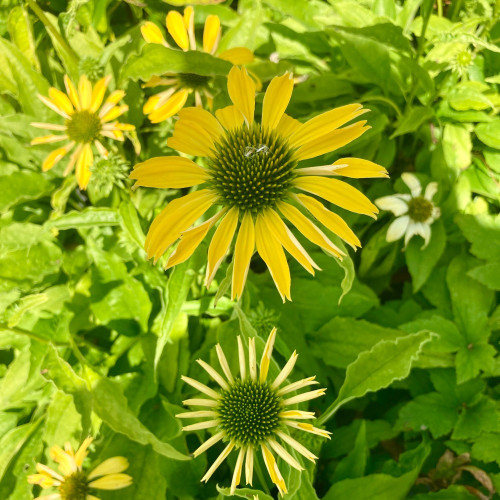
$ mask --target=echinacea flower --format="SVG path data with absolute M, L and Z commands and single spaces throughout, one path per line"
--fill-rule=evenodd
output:
M 59 473 L 41 463 L 36 464 L 37 473 L 28 476 L 28 483 L 40 485 L 43 489 L 50 488 L 55 488 L 58 492 L 45 496 L 41 496 L 34 500 L 100 500 L 89 492 L 94 489 L 109 490 L 116 490 L 128 487 L 132 482 L 132 477 L 123 473 L 129 466 L 128 460 L 124 457 L 118 456 L 107 459 L 88 473 L 83 470 L 83 463 L 93 438 L 87 437 L 76 452 L 72 448 L 70 443 L 66 443 L 63 449 L 58 446 L 53 446 L 50 450 L 50 456 L 58 465 Z
M 152 77 L 143 87 L 167 86 L 167 89 L 149 98 L 144 106 L 143 111 L 153 123 L 159 123 L 177 114 L 184 106 L 190 93 L 194 93 L 196 106 L 202 106 L 202 93 L 210 105 L 213 98 L 208 87 L 211 77 L 189 73 L 178 73 Z M 184 16 L 173 10 L 168 12 L 166 19 L 166 27 L 173 40 L 183 51 L 196 50 L 197 48 L 194 30 L 194 8 L 190 6 L 184 9 Z M 203 36 L 203 52 L 215 55 L 217 50 L 221 34 L 221 25 L 218 15 L 208 15 L 205 21 Z M 254 58 L 253 54 L 249 49 L 242 47 L 237 47 L 218 53 L 217 57 L 238 65 L 250 63 Z M 169 47 L 161 31 L 155 23 L 148 21 L 141 28 L 142 35 L 147 43 L 154 43 Z
M 81 76 L 77 88 L 66 74 L 64 80 L 66 89 L 65 93 L 53 87 L 49 88 L 49 96 L 38 96 L 44 104 L 64 118 L 65 124 L 33 122 L 32 126 L 61 133 L 33 138 L 31 145 L 54 143 L 68 141 L 65 145 L 54 150 L 47 156 L 42 165 L 42 170 L 46 171 L 50 169 L 71 151 L 71 155 L 64 174 L 66 175 L 76 166 L 76 176 L 80 189 L 86 189 L 91 175 L 90 168 L 94 163 L 93 143 L 100 155 L 106 157 L 108 152 L 101 142 L 102 137 L 123 141 L 124 137 L 123 131 L 131 131 L 135 129 L 133 125 L 117 122 L 117 118 L 129 109 L 127 105 L 117 105 L 126 93 L 121 90 L 114 90 L 104 102 L 104 98 L 111 76 L 100 79 L 94 86 L 85 75 Z
M 254 122 L 255 84 L 246 71 L 235 66 L 228 75 L 228 89 L 233 105 L 217 110 L 214 116 L 204 109 L 191 107 L 181 110 L 172 135 L 166 142 L 170 147 L 188 155 L 206 157 L 204 167 L 185 157 L 177 156 L 156 157 L 136 165 L 130 177 L 137 180 L 135 187 L 184 188 L 201 185 L 200 189 L 170 202 L 150 226 L 145 245 L 148 257 L 156 262 L 181 237 L 179 244 L 166 263 L 167 269 L 188 259 L 212 227 L 219 223 L 209 246 L 205 284 L 209 286 L 237 234 L 234 252 L 232 278 L 232 299 L 240 297 L 243 291 L 251 259 L 255 249 L 265 262 L 283 300 L 290 299 L 291 278 L 284 248 L 312 275 L 318 267 L 282 219 L 287 219 L 303 236 L 332 255 L 341 258 L 344 253 L 310 218 L 314 218 L 353 247 L 361 246 L 359 240 L 341 217 L 329 210 L 311 194 L 350 211 L 375 217 L 378 208 L 356 188 L 334 177 L 363 178 L 388 176 L 386 169 L 369 161 L 357 158 L 343 158 L 332 164 L 301 168 L 300 162 L 334 151 L 362 135 L 368 128 L 364 120 L 339 128 L 365 112 L 360 104 L 352 104 L 331 110 L 302 123 L 285 114 L 293 89 L 292 75 L 288 73 L 271 81 L 264 97 L 261 124 Z M 214 205 L 220 208 L 204 222 L 190 228 Z
M 221 440 L 227 445 L 205 474 L 201 481 L 207 482 L 215 471 L 233 450 L 237 450 L 238 454 L 231 484 L 231 495 L 240 483 L 244 468 L 246 484 L 252 484 L 255 453 L 260 450 L 269 475 L 281 494 L 287 493 L 286 485 L 278 467 L 273 451 L 292 467 L 300 471 L 303 467 L 278 440 L 282 441 L 307 459 L 313 462 L 317 457 L 298 441 L 290 436 L 287 429 L 299 430 L 329 438 L 330 432 L 315 427 L 311 424 L 303 421 L 316 418 L 313 412 L 294 409 L 296 404 L 322 396 L 326 389 L 318 389 L 290 396 L 294 392 L 317 383 L 314 376 L 295 382 L 283 385 L 292 371 L 298 356 L 295 351 L 275 379 L 267 380 L 276 333 L 276 327 L 269 334 L 258 369 L 255 346 L 255 338 L 250 338 L 248 344 L 248 364 L 246 363 L 244 347 L 238 335 L 239 377 L 232 373 L 225 355 L 219 344 L 215 347 L 223 375 L 201 359 L 197 361 L 221 388 L 217 391 L 191 378 L 183 376 L 184 381 L 208 397 L 184 400 L 184 405 L 208 408 L 204 410 L 177 414 L 178 418 L 202 418 L 208 420 L 183 427 L 184 432 L 205 429 L 214 429 L 215 433 L 192 454 L 196 457 Z
M 376 200 L 375 202 L 380 209 L 393 212 L 397 218 L 392 222 L 387 231 L 386 240 L 389 242 L 395 241 L 405 236 L 405 247 L 414 235 L 419 235 L 425 240 L 424 247 L 428 245 L 431 235 L 431 225 L 440 215 L 440 209 L 433 204 L 432 200 L 437 191 L 438 186 L 436 182 L 430 182 L 427 186 L 422 196 L 422 187 L 417 177 L 411 173 L 405 172 L 401 177 L 410 190 L 411 194 L 397 194 L 383 197 Z

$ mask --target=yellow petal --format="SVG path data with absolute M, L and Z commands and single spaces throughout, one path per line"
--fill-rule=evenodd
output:
M 334 204 L 352 212 L 366 215 L 376 218 L 375 214 L 379 212 L 378 208 L 362 193 L 352 186 L 340 180 L 323 177 L 311 176 L 301 176 L 295 182 L 295 186 L 302 190 L 309 192 L 327 200 Z
M 92 488 L 107 490 L 115 490 L 125 488 L 132 484 L 132 477 L 126 474 L 110 474 L 90 482 L 89 485 Z
M 87 454 L 88 447 L 89 447 L 93 440 L 93 438 L 89 436 L 83 442 L 75 454 L 75 462 L 78 467 L 82 467 L 83 462 Z
M 377 164 L 367 160 L 358 158 L 354 158 L 346 158 L 340 159 L 333 163 L 333 165 L 348 165 L 345 167 L 340 168 L 335 172 L 339 175 L 351 178 L 371 178 L 388 177 L 389 175 L 385 168 Z
M 154 257 L 155 264 L 160 257 L 181 235 L 185 231 L 217 201 L 217 195 L 206 189 L 190 193 L 182 198 L 175 199 L 169 203 L 161 213 L 156 218 L 152 224 L 146 237 L 145 248 L 149 258 Z
M 267 217 L 261 213 L 257 217 L 255 228 L 255 239 L 257 251 L 266 264 L 270 271 L 272 278 L 275 283 L 283 301 L 291 300 L 290 292 L 291 280 L 289 268 L 283 248 L 281 244 L 276 238 L 273 233 L 272 228 L 267 222 Z
M 210 229 L 221 216 L 223 212 L 219 212 L 218 214 L 196 227 L 183 232 L 181 236 L 181 239 L 175 251 L 170 256 L 165 267 L 166 270 L 187 260 L 193 253 L 205 237 Z
M 102 104 L 107 87 L 111 79 L 110 75 L 102 78 L 95 84 L 92 93 L 90 110 L 93 112 L 96 112 Z
M 66 94 L 55 88 L 51 87 L 49 90 L 49 96 L 54 104 L 67 114 L 70 115 L 74 113 L 74 108 L 70 100 Z
M 166 25 L 169 32 L 172 37 L 179 47 L 185 50 L 189 50 L 189 42 L 188 35 L 184 21 L 183 16 L 179 12 L 175 11 L 169 11 L 166 18 Z
M 251 258 L 254 252 L 255 246 L 255 229 L 253 219 L 250 212 L 245 212 L 238 234 L 235 247 L 232 280 L 232 292 L 231 294 L 232 300 L 241 297 L 245 285 Z
M 314 224 L 295 207 L 285 202 L 278 203 L 278 208 L 287 219 L 309 240 L 335 256 L 340 258 L 344 253 Z
M 192 50 L 196 50 L 196 42 L 194 30 L 194 10 L 192 6 L 188 6 L 184 8 L 184 13 L 183 17 L 185 26 L 188 33 L 190 48 Z
M 89 474 L 88 479 L 91 480 L 97 477 L 106 475 L 111 474 L 115 474 L 120 473 L 124 471 L 129 467 L 129 463 L 126 457 L 119 456 L 115 456 L 104 461 L 100 464 Z
M 81 75 L 78 86 L 78 92 L 80 100 L 81 109 L 89 109 L 91 104 L 92 90 L 92 85 L 86 75 Z
M 82 149 L 77 159 L 75 172 L 80 190 L 85 190 L 88 184 L 91 174 L 90 167 L 93 163 L 93 153 L 90 144 L 85 144 Z
M 31 140 L 30 144 L 32 145 L 36 145 L 53 143 L 61 141 L 68 139 L 68 135 L 50 135 L 37 137 Z
M 152 158 L 136 165 L 134 169 L 130 174 L 130 178 L 136 180 L 134 188 L 141 186 L 148 187 L 177 189 L 195 186 L 206 181 L 210 176 L 206 169 L 199 166 L 188 158 L 177 156 L 160 157 Z
M 284 247 L 307 271 L 314 275 L 314 269 L 320 269 L 312 259 L 300 243 L 295 237 L 277 213 L 273 209 L 269 209 L 265 212 L 266 216 L 267 222 L 272 232 Z
M 299 121 L 293 118 L 286 114 L 283 114 L 276 128 L 277 133 L 283 137 L 287 138 L 297 131 L 302 125 Z
M 68 147 L 62 147 L 53 151 L 47 156 L 43 162 L 42 167 L 42 171 L 47 171 L 49 170 L 66 155 L 68 151 Z
M 286 484 L 278 468 L 276 461 L 274 457 L 267 447 L 263 443 L 261 446 L 264 460 L 267 469 L 272 481 L 277 487 L 281 495 L 287 492 Z
M 309 142 L 334 130 L 369 110 L 363 110 L 361 104 L 351 104 L 345 106 L 339 107 L 323 113 L 305 122 L 296 132 L 291 139 L 294 147 L 299 147 Z
M 107 99 L 106 98 L 105 104 L 116 104 L 125 96 L 125 92 L 122 90 L 114 90 L 116 91 L 111 92 Z
M 217 54 L 217 57 L 221 59 L 226 60 L 237 66 L 245 65 L 254 61 L 254 56 L 251 50 L 247 48 L 243 47 L 235 47 Z
M 255 95 L 256 86 L 254 81 L 250 77 L 246 69 L 233 66 L 228 75 L 228 92 L 232 102 L 244 116 L 248 124 L 251 125 L 254 119 Z
M 77 110 L 81 109 L 79 96 L 75 86 L 71 80 L 70 79 L 68 75 L 64 75 L 64 81 L 68 96 L 73 105 Z
M 325 208 L 324 205 L 317 200 L 309 196 L 302 194 L 297 194 L 298 198 L 315 218 L 326 227 L 345 241 L 355 249 L 362 246 L 358 238 L 343 219 L 341 217 Z
M 167 145 L 172 148 L 187 154 L 195 156 L 213 156 L 214 143 L 212 138 L 202 126 L 190 120 L 184 120 L 180 119 L 176 122 L 173 135 L 167 139 Z
M 288 72 L 282 76 L 273 78 L 268 87 L 263 100 L 262 127 L 268 130 L 274 130 L 282 118 L 291 98 L 294 83 L 293 82 L 293 74 Z
M 183 107 L 186 102 L 189 92 L 188 90 L 183 89 L 173 94 L 164 104 L 159 106 L 150 113 L 148 117 L 152 123 L 159 123 L 173 116 L 179 112 Z
M 50 456 L 54 461 L 58 463 L 59 469 L 65 477 L 77 471 L 77 466 L 74 460 L 74 458 L 58 446 L 53 446 L 50 450 Z
M 124 105 L 120 106 L 115 106 L 101 117 L 101 121 L 104 123 L 114 120 L 120 116 L 124 113 L 129 109 L 128 105 Z
M 359 137 L 371 127 L 367 126 L 365 127 L 367 121 L 359 121 L 354 124 L 328 133 L 318 137 L 306 143 L 298 149 L 296 156 L 298 160 L 310 159 L 335 150 L 351 142 Z
M 233 207 L 229 211 L 223 218 L 215 232 L 208 249 L 208 260 L 206 272 L 206 286 L 209 287 L 220 265 L 226 254 L 233 239 L 236 229 L 238 221 L 239 211 L 237 207 Z
M 204 28 L 203 37 L 203 50 L 208 53 L 214 53 L 217 47 L 220 37 L 221 32 L 220 21 L 217 15 L 209 15 L 206 19 Z
M 265 346 L 261 360 L 260 366 L 260 370 L 259 379 L 261 383 L 265 382 L 267 377 L 268 372 L 272 355 L 276 334 L 277 329 L 273 328 L 269 336 Z
M 215 114 L 218 120 L 226 130 L 230 131 L 242 126 L 244 122 L 244 117 L 235 105 L 231 105 L 226 107 L 216 110 Z
M 156 108 L 160 101 L 161 97 L 159 94 L 150 97 L 146 102 L 143 107 L 143 113 L 147 115 L 149 114 Z
M 182 109 L 179 113 L 179 117 L 184 120 L 194 122 L 202 127 L 209 136 L 216 142 L 223 133 L 224 135 L 224 130 L 219 122 L 210 112 L 198 107 L 189 107 Z
M 144 39 L 147 43 L 151 43 L 163 45 L 167 45 L 167 44 L 159 27 L 153 22 L 147 21 L 141 27 L 141 32 Z

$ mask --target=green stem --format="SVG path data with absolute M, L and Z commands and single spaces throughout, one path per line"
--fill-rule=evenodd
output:
M 259 462 L 258 457 L 255 457 L 254 464 L 255 469 L 260 482 L 265 493 L 269 495 L 270 493 L 266 480 Z
M 327 421 L 335 414 L 339 407 L 337 401 L 334 401 L 326 410 L 317 420 L 316 422 L 318 427 L 320 427 L 324 426 Z
M 437 0 L 438 16 L 441 17 L 443 16 L 443 9 L 442 0 Z
M 16 334 L 23 335 L 28 337 L 39 342 L 46 344 L 50 344 L 61 347 L 68 347 L 71 345 L 66 342 L 59 342 L 47 339 L 37 334 L 20 328 L 14 327 L 10 327 L 6 324 L 0 323 L 0 330 L 4 330 L 12 332 Z
M 28 5 L 35 14 L 44 25 L 47 31 L 51 33 L 54 38 L 56 39 L 66 53 L 67 52 L 77 63 L 79 59 L 78 56 L 65 40 L 62 36 L 60 32 L 55 28 L 48 18 L 44 12 L 37 4 L 35 0 L 27 0 Z
M 381 96 L 369 96 L 359 100 L 361 103 L 371 101 L 377 101 L 384 102 L 389 105 L 395 110 L 398 117 L 399 119 L 402 115 L 402 113 L 399 108 L 393 101 L 388 98 Z

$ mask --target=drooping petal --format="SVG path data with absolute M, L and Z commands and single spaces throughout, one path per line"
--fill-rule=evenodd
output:
M 413 236 L 417 234 L 419 229 L 417 223 L 410 219 L 405 233 L 404 246 L 406 247 Z
M 297 150 L 296 155 L 297 159 L 300 160 L 310 159 L 335 150 L 353 141 L 359 137 L 371 127 L 365 126 L 367 122 L 362 120 L 344 128 L 334 130 L 324 135 L 317 137 L 306 143 Z
M 201 480 L 203 482 L 207 482 L 216 470 L 230 453 L 233 449 L 235 445 L 234 444 L 233 442 L 229 442 L 225 449 L 222 452 L 217 458 L 215 461 L 206 473 Z
M 296 178 L 295 184 L 298 188 L 316 195 L 340 207 L 355 213 L 365 214 L 371 217 L 376 218 L 375 214 L 379 212 L 378 208 L 362 193 L 352 186 L 342 181 L 335 179 L 310 176 Z
M 330 439 L 331 432 L 321 429 L 315 427 L 311 424 L 302 422 L 288 421 L 284 420 L 283 423 L 288 426 L 298 430 L 300 430 L 317 435 Z
M 255 239 L 257 251 L 266 264 L 270 271 L 272 278 L 275 283 L 283 301 L 291 300 L 290 292 L 291 282 L 291 278 L 289 268 L 283 248 L 280 242 L 275 237 L 266 221 L 266 216 L 261 213 L 257 217 L 255 228 Z
M 317 200 L 309 196 L 302 194 L 298 194 L 297 197 L 300 201 L 315 218 L 332 232 L 337 235 L 349 244 L 355 249 L 361 246 L 360 240 L 358 238 L 343 219 L 341 217 L 325 208 L 324 205 Z
M 254 454 L 254 450 L 253 448 L 250 444 L 247 448 L 246 452 L 245 467 L 245 476 L 246 484 L 248 484 L 252 485 L 253 481 L 253 470 Z
M 403 182 L 407 185 L 411 192 L 411 194 L 413 198 L 417 197 L 421 195 L 422 188 L 420 182 L 417 177 L 413 174 L 408 172 L 404 172 L 401 176 Z
M 438 184 L 435 182 L 430 182 L 426 187 L 424 196 L 428 201 L 432 201 L 432 200 L 438 189 Z
M 243 461 L 245 456 L 245 448 L 241 448 L 239 452 L 234 471 L 232 479 L 231 484 L 230 494 L 233 495 L 235 491 L 237 486 L 240 484 L 243 465 Z
M 100 476 L 111 474 L 116 474 L 120 473 L 124 471 L 129 467 L 129 463 L 126 457 L 119 456 L 115 456 L 104 461 L 100 464 L 89 474 L 88 479 L 91 480 Z
M 91 176 L 90 166 L 92 166 L 94 159 L 92 149 L 90 144 L 85 144 L 82 149 L 76 161 L 76 168 L 75 173 L 77 178 L 78 184 L 80 189 L 84 190 L 87 186 Z
M 380 209 L 393 212 L 396 217 L 400 216 L 408 212 L 408 203 L 399 196 L 397 195 L 392 195 L 383 197 L 376 199 L 375 203 Z
M 253 219 L 251 213 L 245 212 L 238 234 L 235 246 L 232 281 L 232 289 L 231 294 L 232 300 L 241 297 L 245 285 L 251 258 L 255 249 L 255 229 Z
M 90 482 L 89 485 L 92 488 L 107 490 L 114 490 L 126 488 L 132 484 L 132 477 L 126 474 L 110 474 Z
M 169 11 L 166 17 L 166 24 L 168 31 L 172 37 L 179 47 L 185 51 L 189 49 L 189 40 L 188 35 L 184 21 L 183 16 L 179 12 L 175 11 Z
M 265 382 L 267 377 L 268 372 L 272 355 L 274 343 L 275 341 L 277 328 L 273 328 L 267 340 L 263 353 L 260 364 L 260 372 L 259 379 L 261 383 Z
M 357 158 L 342 158 L 333 163 L 333 166 L 340 165 L 348 165 L 339 169 L 335 172 L 339 175 L 351 178 L 384 178 L 389 177 L 387 170 L 382 166 L 368 160 Z
M 274 130 L 282 118 L 291 98 L 294 84 L 292 73 L 287 72 L 283 76 L 273 78 L 268 87 L 263 100 L 262 127 L 267 130 Z
M 159 123 L 173 116 L 179 112 L 183 107 L 186 103 L 189 92 L 187 89 L 182 89 L 177 91 L 162 104 L 156 106 L 154 110 L 148 115 L 148 117 L 152 123 Z
M 244 118 L 243 114 L 239 111 L 237 107 L 232 105 L 226 107 L 218 109 L 215 113 L 217 118 L 224 128 L 229 131 L 233 130 L 242 126 L 244 122 Z
M 218 442 L 224 437 L 225 433 L 224 431 L 220 431 L 220 432 L 214 435 L 206 441 L 198 448 L 193 452 L 193 456 L 196 457 Z
M 210 176 L 206 169 L 201 167 L 191 160 L 187 158 L 179 156 L 165 156 L 152 158 L 136 165 L 130 175 L 130 178 L 136 180 L 134 188 L 141 186 L 148 187 L 177 189 L 195 186 L 206 181 Z
M 255 83 L 249 75 L 246 69 L 233 66 L 228 75 L 228 92 L 232 102 L 243 115 L 248 125 L 252 124 L 254 119 L 255 97 L 255 93 L 256 87 Z
M 411 218 L 407 215 L 396 218 L 389 226 L 386 236 L 386 239 L 389 243 L 397 240 L 403 237 L 407 230 Z
M 215 15 L 209 15 L 206 19 L 204 27 L 203 38 L 203 51 L 212 54 L 216 51 L 220 37 L 221 33 L 221 27 L 219 17 Z
M 154 22 L 146 21 L 141 27 L 141 33 L 145 41 L 148 43 L 160 44 L 161 45 L 168 46 L 167 42 L 166 42 L 160 29 Z
M 274 457 L 267 447 L 263 444 L 261 444 L 262 453 L 265 464 L 272 481 L 277 487 L 281 495 L 287 492 L 286 484 L 280 472 Z
M 305 470 L 296 459 L 292 457 L 292 455 L 282 446 L 278 442 L 273 439 L 268 439 L 267 442 L 276 453 L 286 462 L 292 467 L 300 471 Z
M 278 430 L 276 433 L 278 437 L 279 437 L 285 442 L 293 448 L 299 453 L 312 462 L 314 462 L 318 457 L 316 456 L 292 437 L 282 431 Z
M 247 48 L 243 47 L 235 47 L 217 54 L 218 58 L 231 62 L 233 65 L 238 66 L 244 65 L 250 63 L 254 61 L 254 56 L 251 50 Z

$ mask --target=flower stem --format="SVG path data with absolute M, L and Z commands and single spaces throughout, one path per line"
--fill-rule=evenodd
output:
M 266 494 L 270 494 L 270 490 L 269 489 L 259 461 L 257 458 L 255 461 L 254 459 L 254 466 L 258 477 L 261 484 L 262 488 Z

